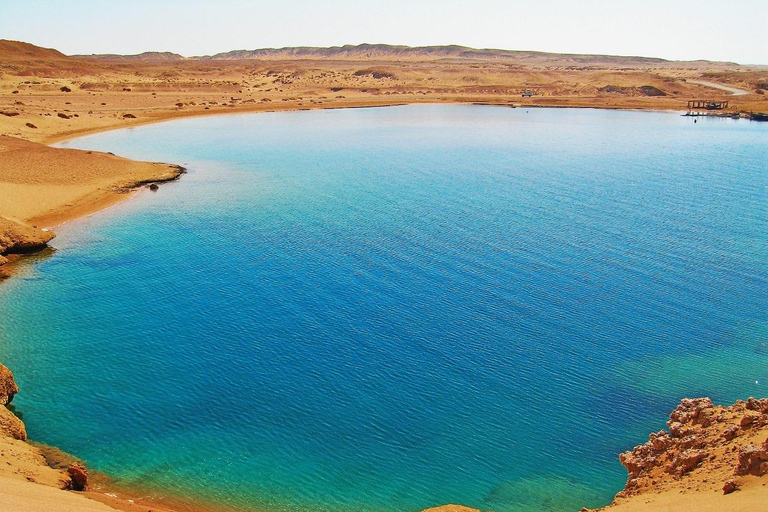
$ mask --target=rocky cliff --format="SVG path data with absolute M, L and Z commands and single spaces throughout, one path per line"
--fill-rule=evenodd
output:
M 45 458 L 39 449 L 25 442 L 27 437 L 24 423 L 6 406 L 12 401 L 19 388 L 15 381 L 13 373 L 4 365 L 0 363 L 0 456 L 4 463 L 0 465 L 0 478 L 12 478 L 52 486 L 61 489 L 72 488 L 72 478 L 62 471 L 54 469 L 48 466 Z
M 12 402 L 14 396 L 19 390 L 18 386 L 15 381 L 13 374 L 10 370 L 1 363 L 0 364 L 0 405 L 6 405 Z
M 671 415 L 667 431 L 652 433 L 646 443 L 620 455 L 620 460 L 628 472 L 628 479 L 625 487 L 607 509 L 616 512 L 633 511 L 682 510 L 713 511 L 768 510 L 768 403 L 768 399 L 750 399 L 727 406 L 715 406 L 709 398 L 683 399 Z
M 55 236 L 52 232 L 46 231 L 17 222 L 0 216 L 0 266 L 7 261 L 4 254 L 29 252 L 42 249 Z
M 26 429 L 22 421 L 12 412 L 4 406 L 10 403 L 19 389 L 14 379 L 13 373 L 6 367 L 0 363 L 0 436 L 5 436 L 22 441 L 27 439 Z

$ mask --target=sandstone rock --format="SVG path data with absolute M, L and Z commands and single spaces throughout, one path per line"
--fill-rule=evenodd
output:
M 742 448 L 738 455 L 738 464 L 734 472 L 736 476 L 745 475 L 751 475 L 760 476 L 768 474 L 768 438 L 761 446 L 748 445 Z
M 79 463 L 73 463 L 68 467 L 67 471 L 71 479 L 72 485 L 72 489 L 76 491 L 82 491 L 86 490 L 88 481 L 88 472 L 86 467 Z
M 52 232 L 42 230 L 13 221 L 4 217 L 0 217 L 0 254 L 7 252 L 30 252 L 43 249 L 54 236 Z
M 730 406 L 713 406 L 710 399 L 684 399 L 670 416 L 669 426 L 670 434 L 662 431 L 651 434 L 646 443 L 620 455 L 620 461 L 627 468 L 628 478 L 624 489 L 616 495 L 615 503 L 647 493 L 668 492 L 722 492 L 727 495 L 739 489 L 740 481 L 737 477 L 747 475 L 761 476 L 768 475 L 768 440 L 764 437 L 768 432 L 768 399 L 740 401 Z M 756 438 L 766 441 L 757 447 L 752 440 Z
M 680 438 L 689 435 L 690 429 L 679 422 L 668 422 L 668 425 L 671 436 L 675 438 Z
M 722 437 L 725 441 L 729 441 L 733 439 L 737 436 L 739 431 L 739 427 L 735 425 L 732 425 L 723 430 Z
M 748 428 L 754 424 L 759 424 L 762 414 L 750 411 L 741 418 L 740 423 L 740 428 L 744 429 Z
M 27 435 L 24 423 L 12 412 L 4 406 L 0 406 L 0 435 L 10 436 L 12 438 L 25 441 L 27 439 Z
M 657 433 L 652 433 L 650 436 L 650 442 L 653 449 L 660 452 L 665 450 L 671 446 L 674 442 L 667 432 L 662 430 Z
M 638 453 L 638 447 L 633 451 L 620 454 L 619 459 L 622 465 L 624 465 L 629 474 L 629 479 L 632 480 L 641 473 L 653 467 L 655 459 L 651 457 L 645 457 L 642 453 Z
M 758 399 L 751 397 L 745 402 L 745 407 L 747 410 L 756 411 L 762 414 L 768 414 L 768 398 Z
M 724 483 L 723 488 L 723 494 L 726 495 L 738 490 L 738 486 L 737 482 L 733 479 L 729 479 Z
M 695 448 L 700 446 L 701 440 L 698 436 L 694 434 L 695 435 L 688 435 L 678 441 L 677 448 L 681 450 L 686 450 L 690 448 Z
M 670 462 L 664 470 L 679 477 L 692 470 L 698 466 L 707 456 L 707 452 L 703 450 L 686 449 Z
M 715 408 L 710 398 L 683 399 L 676 409 L 670 415 L 670 421 L 668 424 L 675 422 L 685 425 L 690 423 L 697 424 L 703 411 Z
M 19 389 L 14 379 L 13 373 L 0 362 L 0 405 L 6 405 L 10 403 L 15 395 L 19 390 Z

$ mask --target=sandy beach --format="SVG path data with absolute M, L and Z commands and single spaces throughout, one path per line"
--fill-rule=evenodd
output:
M 768 69 L 723 63 L 677 62 L 592 56 L 482 54 L 434 56 L 434 52 L 416 52 L 394 56 L 388 49 L 320 53 L 291 58 L 279 52 L 256 59 L 241 55 L 211 60 L 196 60 L 159 54 L 127 59 L 119 57 L 69 57 L 53 50 L 11 41 L 0 41 L 0 265 L 46 246 L 61 223 L 91 214 L 128 198 L 139 188 L 180 178 L 185 170 L 171 163 L 136 162 L 112 154 L 49 147 L 53 143 L 81 135 L 186 117 L 235 113 L 381 106 L 418 103 L 477 103 L 516 107 L 565 107 L 684 110 L 687 100 L 699 98 L 729 100 L 729 108 L 718 113 L 736 116 L 752 112 L 768 112 Z M 765 500 L 767 475 L 748 474 L 738 477 L 739 491 L 723 495 L 722 485 L 733 473 L 739 451 L 751 446 L 763 446 L 768 428 L 768 406 L 750 411 L 742 404 L 732 409 L 705 408 L 717 428 L 700 434 L 702 446 L 713 446 L 710 458 L 679 475 L 655 468 L 640 490 L 624 493 L 608 510 L 626 511 L 699 510 L 752 510 Z M 210 511 L 193 503 L 157 500 L 95 482 L 90 493 L 65 492 L 67 478 L 63 470 L 51 468 L 40 450 L 26 442 L 26 437 L 0 429 L 0 509 L 11 511 L 193 511 Z M 715 442 L 733 425 L 741 432 L 726 444 Z M 473 509 L 452 505 L 429 510 L 444 512 L 467 512 Z M 743 418 L 757 414 L 757 419 L 744 425 Z
M 0 252 L 3 263 L 15 254 L 31 252 L 42 248 L 55 236 L 51 228 L 66 221 L 87 215 L 108 207 L 130 196 L 130 192 L 143 185 L 177 179 L 183 172 L 182 167 L 133 161 L 103 153 L 53 148 L 42 144 L 2 135 L 0 139 L 0 218 Z

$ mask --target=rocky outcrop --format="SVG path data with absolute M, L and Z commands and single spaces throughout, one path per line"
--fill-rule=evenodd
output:
M 738 490 L 738 483 L 733 479 L 729 479 L 724 483 L 723 488 L 723 494 L 725 495 L 729 494 Z
M 86 467 L 82 463 L 75 462 L 67 467 L 67 472 L 71 480 L 71 489 L 77 491 L 83 491 L 87 489 L 88 479 L 88 472 Z
M 768 474 L 768 399 L 750 399 L 745 402 L 740 400 L 730 407 L 715 406 L 709 398 L 683 399 L 671 414 L 668 422 L 669 432 L 661 431 L 652 434 L 646 443 L 620 455 L 619 460 L 628 470 L 628 479 L 624 490 L 618 494 L 615 503 L 639 494 L 671 491 L 688 492 L 700 490 L 715 490 L 727 495 L 739 489 L 741 484 L 740 478 L 748 475 L 761 477 Z
M 5 436 L 20 440 L 27 440 L 27 435 L 24 423 L 9 409 L 5 407 L 12 401 L 15 395 L 19 390 L 18 386 L 15 381 L 13 374 L 7 367 L 0 363 L 0 436 Z
M 760 476 L 768 474 L 768 438 L 761 446 L 748 445 L 742 448 L 738 454 L 738 465 L 733 473 L 736 475 L 751 475 Z
M 0 462 L 0 480 L 9 478 L 38 483 L 62 489 L 74 489 L 73 476 L 53 467 L 47 463 L 47 458 L 39 447 L 27 443 L 27 433 L 23 421 L 10 409 L 6 407 L 19 390 L 12 373 L 8 368 L 0 363 Z M 73 471 L 78 477 L 77 485 L 87 483 L 87 471 L 82 465 L 82 470 Z M 4 510 L 1 505 L 0 510 Z
M 27 435 L 24 423 L 12 412 L 4 406 L 0 406 L 0 436 L 6 436 L 22 441 L 27 440 Z
M 27 253 L 42 250 L 54 236 L 53 232 L 43 230 L 17 222 L 13 220 L 0 216 L 0 265 L 6 262 L 3 254 L 14 253 Z
M 666 96 L 667 94 L 657 87 L 649 85 L 645 85 L 638 87 L 625 87 L 613 85 L 607 85 L 597 89 L 597 93 L 608 94 L 619 94 L 629 96 L 648 96 L 653 97 Z
M 18 386 L 15 381 L 13 374 L 7 367 L 0 363 L 0 405 L 6 405 L 12 402 L 14 396 L 19 390 Z

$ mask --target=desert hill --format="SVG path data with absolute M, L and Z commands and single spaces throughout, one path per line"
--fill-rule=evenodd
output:
M 203 56 L 186 57 L 170 52 L 147 52 L 135 55 L 100 54 L 86 55 L 73 55 L 72 58 L 108 61 L 177 61 L 186 59 L 207 61 L 236 60 L 279 60 L 294 59 L 364 61 L 369 60 L 392 61 L 399 60 L 442 61 L 485 61 L 543 65 L 568 66 L 583 66 L 656 67 L 683 66 L 738 67 L 738 64 L 727 62 L 693 61 L 670 61 L 665 59 L 649 57 L 551 53 L 547 52 L 494 49 L 478 49 L 456 45 L 412 47 L 401 45 L 377 44 L 358 44 L 329 47 L 298 47 L 266 48 L 250 50 L 236 50 Z
M 295 47 L 232 51 L 201 58 L 215 60 L 307 58 L 316 59 L 367 60 L 371 59 L 390 60 L 451 60 L 533 62 L 556 62 L 562 65 L 579 65 L 600 64 L 657 66 L 670 62 L 663 59 L 640 57 L 631 57 L 592 55 L 562 54 L 528 51 L 516 51 L 496 49 L 478 49 L 455 45 L 414 47 L 382 44 L 361 44 L 325 48 L 309 47 Z
M 168 52 L 155 52 L 153 51 L 130 55 L 108 54 L 74 55 L 70 57 L 75 59 L 94 60 L 119 61 L 143 61 L 168 62 L 184 60 L 186 58 L 176 53 Z
M 0 39 L 0 59 L 4 60 L 35 59 L 65 59 L 68 57 L 57 50 L 36 46 L 30 43 Z

